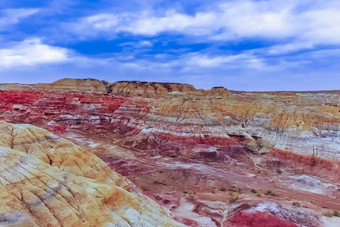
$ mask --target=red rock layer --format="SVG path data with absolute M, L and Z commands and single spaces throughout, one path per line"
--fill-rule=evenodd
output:
M 322 178 L 326 178 L 335 182 L 340 182 L 340 162 L 336 162 L 328 160 L 323 159 L 316 156 L 304 155 L 295 154 L 294 152 L 285 151 L 277 149 L 273 149 L 268 155 L 268 160 L 269 158 L 272 162 L 274 158 L 280 161 L 279 165 L 284 165 L 289 168 L 293 169 L 298 172 L 298 171 L 306 173 L 317 176 Z

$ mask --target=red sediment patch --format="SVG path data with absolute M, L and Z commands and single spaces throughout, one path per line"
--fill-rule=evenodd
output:
M 67 127 L 66 125 L 54 124 L 46 128 L 49 130 L 53 132 L 54 133 L 59 135 L 64 133 L 66 131 Z
M 20 91 L 0 91 L 0 108 L 4 110 L 12 110 L 16 108 L 12 105 L 21 105 L 19 104 L 26 105 L 31 105 L 36 101 L 40 99 L 43 95 L 43 93 L 42 92 L 32 91 L 24 91 L 26 92 Z
M 304 172 L 312 174 L 320 177 L 329 179 L 335 181 L 340 181 L 340 162 L 334 162 L 315 156 L 302 155 L 278 149 L 272 149 L 270 153 L 267 154 L 271 157 L 273 157 L 278 159 L 286 165 L 290 167 L 294 167 L 294 169 L 299 170 L 303 170 Z
M 100 107 L 94 107 L 101 112 L 111 113 L 115 110 L 119 108 L 127 99 L 125 98 L 112 96 L 108 95 L 100 94 L 77 93 L 72 94 L 64 94 L 62 95 L 66 95 L 66 104 L 73 104 L 77 102 L 79 102 L 78 106 L 84 107 L 84 105 L 95 105 L 99 103 Z
M 273 215 L 257 211 L 253 212 L 244 211 L 240 211 L 233 216 L 224 223 L 223 224 L 224 227 L 299 227 L 296 224 L 279 218 Z
M 179 222 L 184 224 L 188 226 L 194 227 L 198 227 L 199 225 L 197 222 L 191 219 L 186 218 L 182 217 L 175 217 L 174 219 Z
M 0 98 L 1 102 L 5 102 L 13 104 L 30 104 L 41 98 L 43 95 L 43 93 L 42 92 L 34 91 L 0 91 Z

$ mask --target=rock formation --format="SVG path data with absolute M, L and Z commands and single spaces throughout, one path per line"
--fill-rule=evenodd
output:
M 35 85 L 33 89 L 50 90 L 71 91 L 94 92 L 97 93 L 105 93 L 107 92 L 106 88 L 108 83 L 104 81 L 100 81 L 92 79 L 77 80 L 71 79 L 62 79 L 49 84 L 43 84 L 43 83 Z
M 93 152 L 112 168 L 132 181 L 147 195 L 169 209 L 176 220 L 191 226 L 237 226 L 237 222 L 244 218 L 248 211 L 262 202 L 271 201 L 284 210 L 282 215 L 259 211 L 253 212 L 249 220 L 258 220 L 258 226 L 273 218 L 282 226 L 301 225 L 289 217 L 294 216 L 294 212 L 301 212 L 310 217 L 309 222 L 323 224 L 322 215 L 325 209 L 340 210 L 340 204 L 335 202 L 334 198 L 340 199 L 340 91 L 302 92 L 238 92 L 219 87 L 208 90 L 202 90 L 186 84 L 125 81 L 112 83 L 90 79 L 80 80 L 65 79 L 51 84 L 24 85 L 0 84 L 0 118 L 13 123 L 30 123 L 44 128 L 70 140 Z M 60 156 L 65 150 L 54 152 L 53 148 L 50 152 L 40 152 L 38 158 L 42 161 L 53 166 L 58 165 L 62 171 L 74 171 L 74 173 L 87 173 L 86 178 L 99 177 L 103 180 L 107 176 L 91 171 L 81 171 L 71 163 L 63 165 Z M 85 162 L 88 153 L 81 152 L 76 156 Z M 304 209 L 292 206 L 292 202 L 299 202 Z M 109 179 L 121 179 L 118 175 Z
M 113 171 L 102 161 L 93 154 L 82 149 L 68 141 L 52 134 L 45 130 L 29 125 L 15 125 L 0 121 L 0 183 L 1 187 L 0 200 L 1 205 L 0 212 L 0 226 L 142 226 L 182 226 L 170 218 L 166 211 L 150 199 L 143 195 L 128 181 Z

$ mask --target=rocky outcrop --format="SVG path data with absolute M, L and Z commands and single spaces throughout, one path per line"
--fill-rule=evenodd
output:
M 28 125 L 16 125 L 0 122 L 0 132 L 1 136 L 0 145 L 0 185 L 1 189 L 0 198 L 1 207 L 0 212 L 0 224 L 4 226 L 142 226 L 182 226 L 170 218 L 166 211 L 150 199 L 143 195 L 128 181 L 113 171 L 102 161 L 93 154 L 85 151 L 68 141 L 36 127 Z
M 73 91 L 91 93 L 104 93 L 129 97 L 156 97 L 168 95 L 196 95 L 200 96 L 205 95 L 226 95 L 230 93 L 226 88 L 220 87 L 215 87 L 210 90 L 197 89 L 193 86 L 188 84 L 174 83 L 145 82 L 141 81 L 119 81 L 114 83 L 110 83 L 106 81 L 101 81 L 94 79 L 72 79 L 68 78 L 56 81 L 52 83 L 26 84 L 27 85 L 17 84 L 0 84 L 0 90 L 31 90 L 54 91 L 66 91 L 71 92 Z
M 41 84 L 33 85 L 34 89 L 51 90 L 72 91 L 92 92 L 99 93 L 106 93 L 107 89 L 108 83 L 104 81 L 100 81 L 93 79 L 83 79 L 79 80 L 71 79 L 63 79 L 47 84 Z
M 169 93 L 180 94 L 180 93 L 189 94 L 193 94 L 198 93 L 196 89 L 191 85 L 187 84 L 173 83 L 158 83 L 152 82 L 130 81 L 120 81 L 112 84 L 111 87 L 112 93 L 116 95 L 128 96 L 132 96 L 155 97 L 165 95 Z

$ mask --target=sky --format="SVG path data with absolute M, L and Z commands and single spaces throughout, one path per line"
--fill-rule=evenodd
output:
M 261 91 L 290 90 L 340 90 L 340 1 L 334 0 L 209 0 L 126 0 L 122 1 L 110 0 L 0 0 L 0 83 L 27 83 L 50 82 L 63 78 L 94 78 L 111 82 L 122 80 L 131 80 L 188 83 L 198 88 L 210 89 L 215 86 L 223 86 L 232 90 Z

